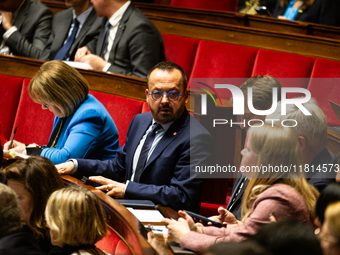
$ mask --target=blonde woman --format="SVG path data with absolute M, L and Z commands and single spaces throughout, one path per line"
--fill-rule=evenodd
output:
M 40 146 L 36 144 L 26 145 L 17 141 L 13 141 L 13 148 L 9 148 L 10 142 L 7 142 L 4 146 L 4 150 L 13 149 L 19 153 L 31 155 L 39 155 L 48 158 L 55 164 L 66 162 L 69 158 L 83 158 L 104 160 L 113 159 L 119 148 L 118 133 L 117 129 L 111 117 L 105 108 L 96 98 L 89 94 L 89 87 L 87 82 L 83 76 L 75 69 L 60 61 L 55 60 L 43 64 L 38 72 L 29 84 L 28 91 L 31 98 L 36 102 L 42 105 L 42 109 L 47 109 L 55 115 L 53 129 L 47 146 Z
M 263 224 L 270 223 L 269 217 L 271 213 L 275 214 L 277 220 L 288 218 L 294 218 L 298 220 L 312 224 L 314 217 L 314 208 L 318 195 L 318 191 L 303 178 L 303 174 L 299 172 L 299 167 L 302 163 L 301 155 L 298 141 L 295 134 L 290 128 L 278 127 L 274 127 L 267 125 L 260 127 L 251 127 L 248 136 L 247 148 L 242 151 L 243 158 L 241 170 L 250 180 L 246 190 L 242 206 L 242 213 L 243 219 L 234 226 L 227 226 L 227 228 L 205 227 L 197 227 L 189 216 L 185 212 L 180 212 L 181 217 L 178 222 L 165 219 L 171 238 L 180 243 L 181 247 L 193 250 L 202 254 L 212 244 L 223 241 L 241 241 L 248 238 L 255 233 Z M 260 169 L 264 170 L 264 166 L 271 166 L 273 170 L 261 173 L 255 169 Z M 296 165 L 296 172 L 293 170 Z M 286 171 L 291 167 L 291 171 Z M 253 172 L 248 172 L 253 168 Z
M 51 243 L 57 247 L 51 250 L 50 255 L 93 255 L 102 255 L 107 254 L 94 246 L 94 244 L 103 238 L 107 233 L 105 218 L 104 213 L 98 198 L 90 190 L 80 187 L 75 186 L 75 187 L 64 188 L 53 193 L 49 199 L 45 211 L 45 216 L 47 225 L 50 229 Z
M 335 202 L 337 203 L 333 203 L 328 206 L 325 212 L 325 221 L 323 225 L 322 226 L 321 231 L 318 235 L 322 249 L 323 249 L 324 254 L 331 255 L 340 255 L 340 216 L 339 218 L 340 212 L 340 202 Z

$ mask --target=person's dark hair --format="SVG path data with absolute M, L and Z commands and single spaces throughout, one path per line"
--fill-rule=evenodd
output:
M 49 231 L 45 224 L 45 220 L 44 213 L 48 198 L 54 191 L 64 187 L 63 181 L 53 163 L 49 159 L 38 156 L 32 156 L 27 159 L 20 159 L 3 169 L 3 176 L 9 181 L 17 181 L 24 185 L 25 189 L 32 195 L 33 201 L 33 208 L 27 219 L 26 223 L 37 237 L 44 237 L 49 236 Z
M 150 69 L 147 76 L 147 85 L 149 88 L 149 79 L 150 75 L 155 69 L 159 69 L 164 71 L 171 72 L 174 70 L 177 70 L 181 72 L 182 78 L 182 83 L 184 88 L 184 92 L 187 88 L 187 77 L 183 69 L 178 65 L 172 62 L 168 61 L 162 61 L 164 62 L 160 62 Z
M 318 217 L 321 224 L 323 224 L 325 219 L 325 215 L 324 214 L 326 209 L 329 204 L 340 201 L 340 184 L 338 183 L 331 183 L 321 192 L 316 204 L 315 211 L 316 216 Z
M 293 219 L 288 219 L 266 225 L 259 229 L 259 232 L 249 239 L 258 243 L 264 247 L 273 255 L 323 255 L 322 250 L 319 241 L 315 235 L 312 227 L 306 223 Z
M 22 227 L 20 219 L 20 208 L 18 198 L 16 194 L 12 189 L 5 185 L 1 183 L 0 184 L 0 238 L 11 234 L 15 232 L 20 230 Z
M 267 75 L 263 75 L 265 76 L 255 76 L 249 79 L 242 84 L 240 88 L 244 95 L 245 100 L 247 100 L 248 87 L 252 87 L 252 93 L 253 105 L 255 109 L 261 110 L 265 110 L 269 109 L 272 105 L 272 97 L 273 99 L 272 92 L 273 94 L 272 89 L 277 87 L 277 91 L 278 95 L 277 101 L 281 101 L 281 90 L 282 86 L 274 77 Z
M 222 255 L 226 254 L 233 255 L 268 255 L 269 253 L 261 246 L 255 242 L 251 241 L 245 241 L 243 242 L 226 242 L 218 243 L 213 245 L 208 248 L 205 254 L 214 255 Z

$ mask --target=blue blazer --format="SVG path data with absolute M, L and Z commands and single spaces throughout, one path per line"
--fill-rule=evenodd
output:
M 71 158 L 83 158 L 104 160 L 114 158 L 119 148 L 118 133 L 117 129 L 111 117 L 105 108 L 96 98 L 91 95 L 88 95 L 86 100 L 70 115 L 67 118 L 64 126 L 57 143 L 56 148 L 47 148 L 43 149 L 41 156 L 48 158 L 55 164 L 62 163 Z M 55 117 L 52 133 L 61 119 L 57 117 Z
M 194 178 L 197 177 L 194 171 L 195 166 L 209 163 L 212 152 L 212 140 L 210 135 L 207 130 L 185 111 L 181 117 L 174 122 L 167 131 L 159 142 L 146 164 L 141 175 L 139 184 L 130 180 L 125 191 L 125 198 L 132 199 L 143 199 L 150 200 L 157 204 L 170 207 L 176 210 L 182 209 L 186 209 L 198 212 L 200 205 L 200 197 L 204 179 Z M 151 124 L 152 118 L 151 113 L 143 113 L 135 116 L 131 122 L 127 133 L 125 145 L 118 151 L 115 159 L 107 161 L 78 160 L 78 170 L 76 174 L 79 178 L 82 174 L 87 176 L 94 175 L 100 175 L 121 182 L 125 182 L 131 179 L 134 153 L 143 135 Z

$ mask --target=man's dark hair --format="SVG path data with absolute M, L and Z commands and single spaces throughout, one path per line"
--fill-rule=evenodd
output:
M 218 255 L 230 254 L 235 255 L 268 255 L 268 254 L 264 248 L 255 242 L 251 241 L 246 241 L 242 242 L 226 242 L 218 243 L 213 245 L 208 248 L 205 254 Z
M 338 183 L 331 183 L 321 192 L 316 204 L 315 209 L 315 213 L 317 217 L 318 217 L 321 224 L 323 224 L 325 219 L 325 215 L 324 214 L 326 209 L 329 204 L 340 201 L 340 184 Z
M 185 73 L 183 69 L 178 65 L 172 62 L 168 61 L 162 61 L 164 62 L 160 62 L 150 69 L 147 76 L 147 85 L 149 89 L 149 77 L 152 72 L 156 69 L 159 69 L 164 71 L 171 72 L 174 70 L 177 70 L 181 72 L 182 78 L 182 83 L 184 88 L 184 92 L 187 88 L 187 78 Z
M 274 77 L 267 75 L 263 75 L 265 76 L 255 76 L 249 79 L 245 82 L 242 84 L 240 88 L 244 95 L 245 100 L 247 100 L 247 93 L 249 87 L 252 87 L 252 95 L 253 105 L 255 109 L 260 110 L 266 110 L 270 108 L 272 104 L 272 89 L 277 87 L 277 91 L 278 95 L 277 101 L 281 101 L 281 90 L 282 86 Z
M 267 249 L 272 255 L 322 255 L 323 253 L 319 242 L 311 226 L 306 223 L 293 219 L 279 221 L 263 226 L 251 239 Z

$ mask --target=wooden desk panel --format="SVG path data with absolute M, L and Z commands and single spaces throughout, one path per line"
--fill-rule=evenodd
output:
M 253 29 L 245 27 L 229 25 L 223 25 L 213 22 L 208 22 L 185 19 L 179 19 L 164 17 L 147 15 L 161 33 L 188 37 L 214 41 L 234 44 L 258 48 L 273 50 L 310 56 L 336 60 L 340 61 L 340 41 L 332 39 L 315 37 L 306 35 L 302 36 L 302 35 L 277 32 L 273 31 L 269 32 L 261 29 Z
M 85 78 L 89 83 L 90 89 L 93 90 L 116 95 L 140 100 L 145 101 L 146 79 L 117 74 L 108 73 L 104 72 L 100 72 L 91 70 L 77 69 Z M 26 78 L 30 79 L 34 77 L 37 72 L 44 61 L 20 57 L 16 57 L 10 56 L 0 55 L 0 74 L 6 75 Z

